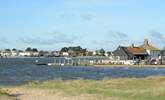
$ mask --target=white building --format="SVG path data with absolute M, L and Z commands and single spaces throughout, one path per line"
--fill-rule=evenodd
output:
M 144 42 L 144 44 L 139 47 L 141 47 L 145 49 L 151 58 L 152 59 L 159 59 L 160 53 L 160 49 L 159 49 L 155 47 L 150 44 L 149 43 L 147 39 L 145 39 Z
M 69 56 L 69 53 L 67 52 L 62 52 L 62 56 Z
M 31 52 L 31 56 L 35 56 L 33 57 L 39 56 L 39 52 Z
M 28 52 L 24 51 L 26 52 L 19 52 L 19 56 L 24 56 L 31 57 L 35 56 L 33 57 L 38 56 L 39 56 L 39 52 Z
M 12 57 L 17 56 L 18 56 L 18 52 L 14 51 L 11 51 L 11 56 L 14 56 Z
M 6 57 L 11 56 L 11 52 L 1 51 L 0 54 L 2 57 Z
M 19 52 L 19 56 L 29 56 L 27 57 L 31 56 L 31 52 Z
M 52 54 L 54 56 L 60 56 L 60 51 L 53 51 Z

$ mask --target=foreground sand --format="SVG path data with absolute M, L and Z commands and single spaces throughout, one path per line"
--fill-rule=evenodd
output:
M 83 94 L 75 96 L 66 96 L 68 95 L 60 91 L 52 90 L 38 89 L 34 89 L 18 88 L 12 88 L 8 89 L 12 92 L 9 92 L 14 95 L 17 95 L 16 99 L 17 97 L 20 100 L 106 100 L 106 99 L 102 99 L 101 97 L 97 98 L 99 97 L 95 95 Z M 108 98 L 107 100 L 110 100 Z M 114 98 L 113 100 L 115 100 Z
M 34 82 L 30 82 L 29 84 L 21 86 L 11 87 L 7 87 L 3 89 L 6 89 L 10 95 L 14 96 L 16 96 L 11 98 L 16 98 L 19 100 L 165 100 L 165 77 L 149 77 L 147 78 L 142 79 L 130 78 L 110 79 L 98 80 L 100 81 L 92 80 L 85 80 L 65 81 L 59 80 L 47 81 L 42 83 Z

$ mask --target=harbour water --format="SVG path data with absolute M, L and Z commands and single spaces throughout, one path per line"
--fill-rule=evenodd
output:
M 8 85 L 17 85 L 29 82 L 30 81 L 41 81 L 57 79 L 69 80 L 80 79 L 91 79 L 98 80 L 106 78 L 119 78 L 123 77 L 140 78 L 151 76 L 165 76 L 165 68 L 127 68 L 129 67 L 121 68 L 112 68 L 102 67 L 98 68 L 89 66 L 58 66 L 36 65 L 36 60 L 43 63 L 50 63 L 54 62 L 55 59 L 53 58 L 1 58 L 0 61 L 0 84 L 1 86 Z

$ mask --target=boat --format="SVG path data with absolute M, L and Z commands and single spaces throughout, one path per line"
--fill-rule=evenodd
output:
M 49 64 L 43 63 L 36 63 L 36 65 L 47 65 Z

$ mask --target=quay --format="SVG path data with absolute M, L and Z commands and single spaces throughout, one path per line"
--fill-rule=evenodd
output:
M 69 66 L 79 66 L 80 65 L 85 66 L 93 64 L 92 65 L 94 64 L 98 64 L 102 63 L 103 60 L 109 60 L 109 57 L 97 56 L 93 57 L 95 56 L 87 56 L 85 57 L 55 57 L 54 60 L 54 64 L 53 65 Z

